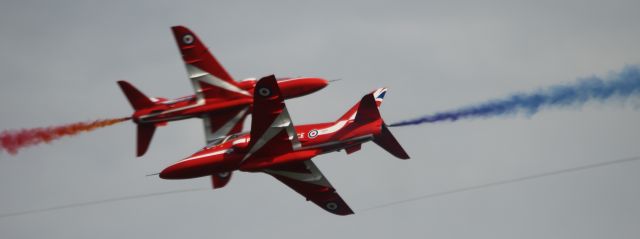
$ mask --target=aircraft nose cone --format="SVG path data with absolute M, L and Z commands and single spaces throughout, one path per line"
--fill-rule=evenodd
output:
M 310 87 L 316 90 L 319 90 L 325 87 L 329 84 L 329 81 L 326 80 L 322 78 L 308 78 L 308 80 L 307 80 Z
M 166 168 L 160 172 L 159 177 L 163 179 L 182 179 L 195 178 L 210 175 L 212 171 L 218 170 L 224 160 L 225 155 L 224 153 L 228 151 L 213 149 L 211 150 L 218 150 L 212 152 L 207 150 L 199 152 Z
M 320 78 L 307 77 L 303 78 L 296 78 L 284 81 L 278 82 L 278 84 L 285 98 L 292 98 L 301 96 L 309 94 L 317 91 L 327 86 L 329 82 L 327 80 Z
M 180 178 L 178 176 L 179 167 L 178 169 L 177 165 L 173 165 L 166 168 L 162 171 L 160 172 L 159 177 L 163 179 L 176 179 Z

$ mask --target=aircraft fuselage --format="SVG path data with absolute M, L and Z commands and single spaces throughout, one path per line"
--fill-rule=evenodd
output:
M 156 106 L 136 111 L 132 116 L 132 120 L 136 123 L 149 123 L 164 124 L 171 121 L 186 119 L 201 116 L 202 114 L 209 113 L 220 110 L 226 110 L 251 106 L 253 102 L 253 97 L 239 97 L 235 99 L 215 98 L 210 99 L 206 98 L 202 99 L 198 99 L 195 94 L 170 100 L 159 98 L 151 98 L 156 101 Z M 294 78 L 278 80 L 278 84 L 282 92 L 284 97 L 288 99 L 302 96 L 313 93 L 327 86 L 329 81 L 321 78 L 302 77 L 298 78 Z M 240 88 L 252 94 L 256 83 L 256 79 L 248 79 L 238 83 Z
M 352 120 L 342 120 L 334 122 L 296 126 L 295 130 L 301 146 L 295 148 L 275 149 L 269 150 L 273 153 L 249 160 L 243 161 L 249 150 L 250 135 L 246 133 L 228 136 L 216 145 L 207 146 L 189 157 L 166 168 L 159 174 L 162 179 L 184 179 L 208 176 L 213 174 L 231 172 L 236 170 L 253 172 L 279 165 L 299 161 L 308 160 L 318 155 L 345 149 L 349 154 L 359 150 L 361 144 L 373 140 L 375 135 L 379 134 L 382 124 L 382 119 L 364 125 L 356 123 Z

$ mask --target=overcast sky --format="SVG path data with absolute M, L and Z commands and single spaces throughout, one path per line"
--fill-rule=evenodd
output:
M 0 130 L 44 126 L 128 115 L 133 112 L 115 82 L 124 78 L 149 95 L 173 98 L 193 93 L 169 27 L 182 24 L 194 30 L 226 68 L 237 79 L 274 74 L 278 76 L 316 76 L 341 80 L 314 94 L 286 102 L 295 124 L 335 120 L 366 93 L 381 86 L 390 88 L 381 110 L 387 123 L 467 105 L 522 91 L 573 81 L 578 77 L 605 74 L 629 64 L 640 64 L 640 1 L 623 1 L 319 1 L 310 4 L 299 1 L 216 1 L 1 1 L 0 6 Z M 548 110 L 534 116 L 481 119 L 392 129 L 413 159 L 400 161 L 370 142 L 355 154 L 333 153 L 313 159 L 357 214 L 345 217 L 329 214 L 265 174 L 237 173 L 225 189 L 168 195 L 0 218 L 0 238 L 483 238 L 640 238 L 640 163 L 633 162 L 438 197 L 362 212 L 365 208 L 417 196 L 640 155 L 640 112 L 638 102 L 594 103 L 578 109 Z M 16 157 L 0 152 L 0 214 L 113 198 L 184 189 L 210 187 L 209 178 L 170 181 L 144 175 L 157 172 L 199 149 L 205 143 L 200 119 L 175 122 L 158 130 L 146 156 L 135 159 L 135 125 L 129 122 L 21 151 Z

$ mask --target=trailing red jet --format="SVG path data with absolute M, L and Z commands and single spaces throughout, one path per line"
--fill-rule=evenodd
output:
M 259 80 L 253 95 L 254 112 L 252 116 L 250 133 L 236 134 L 218 139 L 194 154 L 164 169 L 159 175 L 162 179 L 184 179 L 211 176 L 213 188 L 222 188 L 230 181 L 232 171 L 263 172 L 272 176 L 327 211 L 339 215 L 348 215 L 354 213 L 311 160 L 315 156 L 344 149 L 348 155 L 361 149 L 361 144 L 372 141 L 396 157 L 402 159 L 409 159 L 408 155 L 393 136 L 381 118 L 378 108 L 382 101 L 387 89 L 381 88 L 364 96 L 361 100 L 335 122 L 294 126 L 284 102 L 285 97 L 274 76 L 268 76 Z
M 204 122 L 206 142 L 209 143 L 219 137 L 241 132 L 245 117 L 252 111 L 253 93 L 256 79 L 252 78 L 237 82 L 232 78 L 192 31 L 182 26 L 173 26 L 172 31 L 186 66 L 187 72 L 196 94 L 171 100 L 163 98 L 149 98 L 126 81 L 119 81 L 118 84 L 128 99 L 135 111 L 132 116 L 133 121 L 138 124 L 137 131 L 137 156 L 142 156 L 147 150 L 153 135 L 157 126 L 166 125 L 168 121 L 180 120 L 195 117 L 201 118 Z M 278 84 L 281 89 L 284 98 L 292 98 L 312 93 L 323 88 L 328 84 L 327 80 L 320 78 L 301 77 L 279 79 Z

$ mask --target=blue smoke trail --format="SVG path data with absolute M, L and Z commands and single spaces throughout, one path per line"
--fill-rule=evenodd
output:
M 390 127 L 399 126 L 414 125 L 426 123 L 431 123 L 443 121 L 456 121 L 460 119 L 473 118 L 481 118 L 497 116 L 511 115 L 521 113 L 525 113 L 530 116 L 537 113 L 542 108 L 576 106 L 581 106 L 587 102 L 596 100 L 601 102 L 612 99 L 626 99 L 633 96 L 640 96 L 640 66 L 626 66 L 621 71 L 610 73 L 606 79 L 601 78 L 596 76 L 580 79 L 574 84 L 553 86 L 545 89 L 541 89 L 530 93 L 517 93 L 502 99 L 492 100 L 482 104 L 465 107 L 455 110 L 441 112 L 391 124 Z

